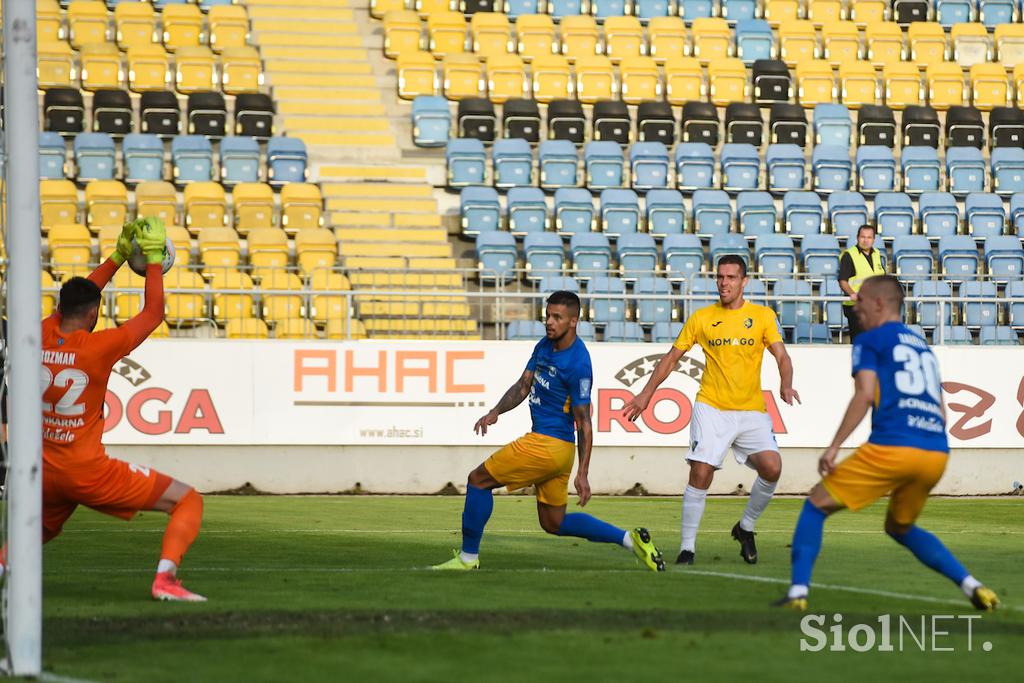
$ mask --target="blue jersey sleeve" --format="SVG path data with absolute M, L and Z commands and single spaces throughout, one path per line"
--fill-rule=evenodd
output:
M 525 369 L 531 372 L 535 372 L 537 364 L 538 353 L 546 340 L 543 339 L 536 344 L 534 349 L 529 360 L 528 361 Z
M 570 375 L 568 384 L 570 405 L 578 405 L 589 405 L 591 401 L 592 375 L 592 366 L 589 355 L 581 358 L 574 366 L 572 374 Z
M 853 345 L 852 354 L 852 375 L 855 376 L 860 370 L 870 370 L 878 373 L 879 367 L 879 360 L 878 351 L 871 339 L 865 339 L 866 334 L 861 334 Z

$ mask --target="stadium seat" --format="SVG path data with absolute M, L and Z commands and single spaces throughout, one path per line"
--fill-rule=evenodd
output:
M 350 290 L 351 286 L 347 278 L 341 273 L 325 269 L 317 269 L 312 272 L 309 280 L 310 288 L 313 292 L 310 307 L 310 318 L 319 325 L 328 325 L 328 333 L 332 324 L 344 323 L 349 320 L 350 332 L 353 336 L 365 335 L 365 331 L 356 328 L 359 321 L 350 319 L 351 306 L 350 298 L 340 293 Z
M 188 4 L 172 4 L 163 8 L 161 22 L 163 29 L 163 42 L 168 51 L 175 52 L 182 48 L 200 46 L 202 39 L 202 29 L 203 23 L 202 16 L 197 6 Z
M 135 203 L 137 217 L 157 217 L 164 221 L 166 225 L 179 225 L 177 218 L 177 203 L 175 187 L 170 183 L 163 181 L 144 181 L 137 184 L 135 188 Z
M 308 174 L 307 163 L 307 154 L 305 145 L 301 139 L 275 136 L 269 139 L 266 149 L 267 179 L 272 186 L 280 186 L 287 183 L 300 182 L 305 182 Z
M 938 244 L 938 257 L 942 274 L 946 281 L 959 283 L 969 279 L 973 279 L 978 275 L 980 262 L 977 247 L 974 241 L 970 236 L 962 235 L 948 235 L 940 237 Z
M 578 160 L 576 148 L 572 142 L 565 140 L 546 140 L 541 142 L 538 148 L 538 165 L 540 180 L 540 186 L 545 189 L 556 189 L 562 187 L 575 187 L 579 184 L 578 169 Z M 523 146 L 522 150 L 526 158 L 532 166 L 532 153 L 526 141 L 520 141 Z
M 1007 285 L 1005 294 L 1010 301 L 1008 308 L 1008 323 L 1014 330 L 1024 329 L 1024 280 L 1018 279 L 1010 280 Z
M 755 190 L 760 184 L 760 161 L 757 148 L 753 145 L 745 143 L 728 143 L 723 146 L 720 156 L 721 162 L 721 180 L 723 189 L 732 192 L 738 192 L 744 190 Z
M 506 339 L 513 341 L 535 341 L 545 336 L 546 332 L 544 325 L 541 321 L 535 320 L 513 320 L 508 323 L 506 334 Z
M 540 281 L 539 289 L 542 294 L 549 294 L 556 291 L 567 291 L 579 294 L 580 290 L 579 284 L 574 278 L 560 275 L 551 275 L 544 278 Z
M 597 225 L 595 212 L 591 195 L 588 190 L 576 188 L 561 188 L 555 191 L 554 200 L 554 220 L 555 230 L 561 235 L 589 232 Z
M 572 93 L 572 79 L 568 59 L 562 55 L 537 55 L 531 62 L 531 86 L 534 98 L 540 103 L 549 103 L 555 100 L 569 97 Z
M 1007 326 L 987 326 L 980 328 L 979 339 L 981 345 L 1008 345 L 1015 346 L 1021 343 L 1017 333 L 1011 328 Z
M 792 337 L 793 343 L 798 344 L 830 344 L 832 340 L 828 327 L 823 323 L 811 323 L 806 321 L 802 321 L 797 323 L 793 330 Z
M 170 138 L 180 133 L 180 109 L 178 101 L 174 93 L 162 90 L 154 90 L 141 93 L 139 106 L 140 132 L 158 135 L 162 138 Z
M 835 236 L 846 237 L 856 234 L 860 227 L 868 222 L 868 209 L 863 196 L 859 192 L 843 191 L 838 191 L 828 195 L 827 210 L 832 232 Z
M 892 250 L 896 276 L 903 280 L 928 279 L 935 270 L 931 248 L 926 237 L 919 235 L 901 235 L 894 237 Z
M 237 183 L 232 191 L 232 201 L 235 226 L 239 233 L 244 236 L 249 230 L 257 228 L 270 228 L 275 225 L 274 204 L 273 190 L 266 184 L 253 181 Z
M 972 345 L 974 341 L 971 331 L 965 326 L 951 326 L 937 329 L 934 334 L 934 343 L 946 345 Z
M 895 187 L 895 162 L 892 151 L 889 147 L 882 145 L 863 145 L 857 148 L 856 158 L 857 182 L 857 189 L 864 194 L 873 194 L 883 191 L 893 191 Z
M 302 295 L 303 285 L 297 275 L 283 270 L 272 269 L 255 272 L 259 278 L 260 300 L 262 308 L 262 316 L 265 321 L 270 322 L 296 317 L 303 317 L 306 313 L 304 299 Z
M 661 323 L 670 323 L 678 317 L 678 311 L 671 301 L 672 287 L 668 280 L 652 277 L 641 277 L 634 283 L 633 294 L 639 297 L 660 297 L 651 299 L 638 297 L 635 301 L 635 319 L 641 325 L 646 326 Z
M 685 54 L 689 44 L 684 23 L 679 16 L 653 16 L 648 18 L 647 27 L 649 42 L 648 54 L 660 65 L 665 65 L 668 60 Z M 647 3 L 651 0 L 641 0 L 641 4 Z M 652 0 L 656 3 L 663 0 Z M 646 17 L 639 15 L 642 20 Z
M 644 341 L 644 336 L 642 328 L 636 322 L 626 322 L 616 321 L 610 323 L 605 327 L 603 340 L 606 342 L 621 343 L 639 343 Z M 682 0 L 686 2 L 689 0 Z
M 529 186 L 533 184 L 533 155 L 529 143 L 524 140 L 515 138 L 497 140 L 492 149 L 493 174 L 495 187 L 502 188 Z M 572 160 L 575 164 L 575 152 Z
M 1024 272 L 1024 251 L 1019 237 L 1010 235 L 997 235 L 986 238 L 984 245 L 984 258 L 988 274 L 992 280 L 1001 283 L 1007 283 L 1020 278 Z
M 230 136 L 220 141 L 220 167 L 221 181 L 227 188 L 237 183 L 255 183 L 260 181 L 260 151 L 258 142 L 253 138 L 241 136 Z
M 903 191 L 909 195 L 918 195 L 924 192 L 934 192 L 940 190 L 941 173 L 941 165 L 936 150 L 930 146 L 915 146 L 903 148 L 900 159 Z
M 88 183 L 85 190 L 85 203 L 86 223 L 92 232 L 98 232 L 101 227 L 114 226 L 120 227 L 126 222 L 128 209 L 128 193 L 126 188 L 120 181 L 112 180 L 95 180 Z
M 531 232 L 541 232 L 545 230 L 547 225 L 547 208 L 543 191 L 537 188 L 511 188 L 507 194 L 507 202 L 508 224 L 510 232 L 514 235 L 521 236 Z
M 676 122 L 673 115 L 672 108 L 667 102 L 643 102 L 637 107 L 636 128 L 636 140 L 642 142 L 660 142 L 670 147 L 675 141 L 675 134 Z M 685 130 L 682 137 L 685 142 L 686 136 Z M 685 111 L 689 103 L 683 107 L 685 116 Z
M 92 116 L 92 132 L 105 132 L 116 139 L 132 132 L 133 124 L 133 112 L 130 95 L 126 91 L 118 89 L 97 90 L 93 95 Z
M 189 94 L 187 108 L 188 134 L 201 134 L 213 139 L 219 139 L 225 136 L 227 127 L 227 110 L 224 98 L 219 92 L 197 92 Z
M 1004 147 L 1019 148 L 1024 146 L 1024 112 L 1014 107 L 995 107 L 989 114 L 988 126 L 990 147 L 994 149 Z
M 683 197 L 679 191 L 670 189 L 657 189 L 648 191 L 645 197 L 646 220 L 647 232 L 656 237 L 665 237 L 669 235 L 682 233 L 685 228 L 685 218 L 686 212 L 683 201 Z
M 859 146 L 884 146 L 891 149 L 895 147 L 896 133 L 896 126 L 894 114 L 891 108 L 883 105 L 875 105 L 865 104 L 859 109 L 857 119 L 857 137 Z
M 863 56 L 861 35 L 853 22 L 840 20 L 840 15 L 832 19 L 820 22 L 812 20 L 813 24 L 817 25 L 821 32 L 822 42 L 821 57 L 829 62 L 835 69 L 846 63 L 852 63 L 860 61 Z
M 646 48 L 643 28 L 638 17 L 618 15 L 608 15 L 604 22 L 604 51 L 614 64 L 618 64 L 624 60 L 645 56 Z M 591 7 L 598 7 L 602 1 L 607 2 L 608 0 L 592 0 Z M 613 2 L 624 5 L 623 0 L 610 0 Z
M 666 277 L 671 281 L 687 280 L 696 275 L 700 274 L 704 269 L 704 251 L 698 236 L 694 234 L 668 234 L 663 241 L 663 249 Z
M 628 145 L 630 141 L 632 123 L 628 108 L 624 102 L 616 100 L 603 100 L 594 104 L 592 119 L 592 140 L 596 142 L 612 142 L 622 146 Z
M 1010 86 L 1005 69 L 1002 64 L 981 63 L 970 66 L 971 97 L 970 104 L 982 111 L 990 111 L 997 106 L 1010 106 L 1013 102 L 1013 93 Z
M 524 97 L 530 91 L 522 59 L 516 55 L 496 55 L 488 58 L 485 69 L 485 75 L 489 99 L 496 103 L 504 103 L 511 99 Z
M 249 25 L 247 13 L 244 7 L 232 4 L 212 6 L 208 13 L 208 23 L 209 27 L 208 40 L 211 49 L 218 53 L 222 52 L 228 48 L 237 48 L 247 46 L 249 37 Z
M 184 268 L 172 268 L 164 277 L 164 284 L 166 292 L 166 300 L 164 321 L 168 324 L 179 328 L 183 326 L 193 326 L 209 318 L 206 309 L 206 299 L 204 294 L 193 292 L 177 292 L 178 289 L 205 290 L 206 284 L 202 277 L 197 273 Z
M 477 57 L 471 54 L 450 54 L 442 61 L 441 75 L 442 91 L 447 99 L 456 101 L 471 98 L 479 98 L 484 94 L 485 81 L 482 76 L 481 65 Z
M 1004 234 L 1006 221 L 1005 209 L 1002 200 L 995 194 L 983 192 L 973 192 L 967 195 L 964 204 L 965 225 L 969 234 L 979 241 L 991 236 L 996 236 Z
M 710 102 L 719 107 L 724 107 L 733 102 L 742 102 L 747 100 L 750 95 L 750 89 L 745 66 L 741 60 L 733 58 L 717 58 L 712 61 L 708 67 L 708 94 Z
M 672 56 L 666 59 L 664 66 L 666 101 L 675 106 L 683 105 L 686 101 L 699 101 L 707 95 L 707 86 L 701 64 L 696 58 Z
M 558 52 L 559 46 L 556 36 L 552 18 L 546 14 L 536 13 L 536 5 L 532 11 L 526 14 L 516 15 L 508 12 L 510 18 L 515 17 L 516 39 L 516 51 L 523 60 L 528 63 L 538 56 L 548 56 Z M 510 0 L 510 4 L 515 1 Z
M 449 140 L 451 124 L 451 116 L 447 102 L 442 96 L 419 96 L 414 99 L 412 111 L 413 135 L 414 144 L 421 147 L 437 147 L 444 146 Z
M 877 105 L 881 97 L 881 93 L 878 82 L 877 75 L 873 67 L 868 62 L 849 62 L 841 65 L 839 69 L 839 91 L 842 102 L 851 109 L 855 110 L 867 105 Z
M 612 253 L 610 243 L 605 235 L 598 233 L 590 233 L 580 232 L 572 235 L 570 240 L 569 249 L 572 259 L 572 275 L 580 280 L 585 281 L 592 277 L 607 276 L 611 268 Z
M 576 100 L 559 99 L 549 102 L 547 116 L 548 139 L 567 140 L 577 145 L 582 145 L 584 141 L 586 128 L 586 121 L 582 105 Z
M 662 322 L 653 324 L 651 333 L 652 343 L 670 344 L 675 342 L 682 330 L 682 323 L 678 322 L 666 323 Z M 727 3 L 732 2 L 734 3 L 738 0 L 726 0 Z
M 818 234 L 820 235 L 807 235 L 802 239 L 801 248 L 802 269 L 809 280 L 818 281 L 837 277 L 840 257 L 840 247 L 837 238 L 833 235 Z
M 748 18 L 735 21 L 735 54 L 747 67 L 751 67 L 755 61 L 762 59 L 772 59 L 775 55 L 774 35 L 768 22 L 762 19 Z
M 902 62 L 892 62 L 885 65 L 882 72 L 884 101 L 889 108 L 896 110 L 903 110 L 911 106 L 919 106 L 923 104 L 925 95 L 921 82 L 920 72 L 915 65 Z
M 981 150 L 984 145 L 984 123 L 981 111 L 974 107 L 962 106 L 951 106 L 947 112 L 945 125 L 946 143 L 947 147 L 974 147 Z
M 551 275 L 559 275 L 563 270 L 565 257 L 561 239 L 557 234 L 545 232 L 525 234 L 523 248 L 525 260 L 526 276 L 528 280 L 538 281 Z
M 421 44 L 421 27 L 419 15 L 415 11 L 403 10 L 392 10 L 385 14 L 383 20 L 383 48 L 385 56 L 392 60 L 409 53 L 419 51 Z
M 749 267 L 751 267 L 750 252 L 747 242 L 741 235 L 734 233 L 715 234 L 710 238 L 709 245 L 709 257 L 712 270 L 716 270 L 719 261 L 723 256 L 730 255 L 740 256 Z
M 175 53 L 175 87 L 178 92 L 186 95 L 193 92 L 215 90 L 218 86 L 218 81 L 215 56 L 209 48 L 204 46 L 180 46 Z M 224 93 L 236 94 L 227 88 L 227 73 L 223 73 Z
M 107 16 L 107 8 L 104 3 L 99 0 L 75 0 L 67 4 L 68 38 L 72 48 L 79 51 L 83 45 L 107 42 L 108 37 Z
M 969 23 L 965 22 L 953 26 L 950 31 L 951 47 L 951 60 L 958 63 L 966 69 L 976 64 L 991 61 L 994 51 L 993 40 L 984 26 L 976 23 Z M 967 6 L 966 0 L 953 0 Z
M 697 17 L 692 19 L 692 24 L 684 13 L 683 18 L 690 24 L 693 41 L 692 54 L 705 66 L 709 66 L 718 61 L 729 59 L 733 40 L 731 31 L 726 21 L 717 17 Z M 683 4 L 684 8 L 686 4 L 684 0 Z
M 501 228 L 501 211 L 498 193 L 494 188 L 483 186 L 469 186 L 463 188 L 460 193 L 460 212 L 462 234 L 471 237 L 484 233 L 495 232 Z
M 185 227 L 195 234 L 209 227 L 222 227 L 227 225 L 227 212 L 225 194 L 221 185 L 213 182 L 191 182 L 184 187 L 184 201 Z
M 275 339 L 297 340 L 304 339 L 317 339 L 318 337 L 316 328 L 313 322 L 305 318 L 294 317 L 276 321 L 273 330 Z
M 847 322 L 843 312 L 843 301 L 848 300 L 848 296 L 840 288 L 837 280 L 832 278 L 826 278 L 822 284 L 821 294 L 833 299 L 824 303 L 823 310 L 823 317 L 827 327 L 831 330 L 842 331 L 847 327 Z
M 794 144 L 803 148 L 806 144 L 807 123 L 805 114 L 802 108 L 796 105 L 778 102 L 771 105 L 769 121 L 769 143 L 781 143 Z
M 1010 195 L 1024 190 L 1024 149 L 1017 147 L 1000 147 L 992 150 L 990 156 L 992 183 L 992 188 L 995 193 L 1001 195 Z
M 621 99 L 628 104 L 638 104 L 644 101 L 660 99 L 662 95 L 662 87 L 659 73 L 656 62 L 652 58 L 643 56 L 623 58 L 619 66 Z
M 833 72 L 831 65 L 827 60 L 812 60 L 796 65 L 796 92 L 799 103 L 805 108 L 813 108 L 819 104 L 832 103 L 838 95 Z M 788 96 L 784 98 L 780 96 L 771 98 L 774 101 L 788 101 Z M 757 90 L 757 64 L 755 64 L 755 93 Z M 760 103 L 763 92 L 762 88 L 762 94 L 757 101 Z M 785 78 L 788 85 L 788 74 Z
M 852 173 L 852 164 L 850 160 L 848 147 L 836 145 L 819 144 L 813 148 L 811 162 L 813 189 L 821 193 L 829 193 L 842 190 L 849 190 Z
M 1019 24 L 1003 24 L 995 27 L 994 38 L 996 57 L 1008 70 L 1013 69 L 1019 64 L 1024 63 L 1024 27 Z
M 913 304 L 914 318 L 923 330 L 930 330 L 940 327 L 949 327 L 951 323 L 952 306 L 949 301 L 952 297 L 952 291 L 949 283 L 941 280 L 919 280 L 913 283 L 912 296 L 916 299 L 924 299 Z
M 937 64 L 946 61 L 948 50 L 946 34 L 942 27 L 932 22 L 914 22 L 907 29 L 907 60 L 923 71 L 931 64 Z
M 244 275 L 244 281 L 236 276 L 243 275 L 236 270 L 241 260 L 241 250 L 237 235 L 234 230 L 220 226 L 204 226 L 198 233 L 198 251 L 204 272 L 212 277 L 213 290 L 226 288 L 239 289 L 253 289 L 248 275 Z M 220 323 L 227 317 L 250 317 L 252 313 L 252 298 L 246 295 L 234 295 L 228 301 L 232 302 L 230 316 L 225 308 L 223 299 L 214 298 L 214 318 Z M 217 281 L 230 277 L 230 282 Z
M 531 99 L 511 98 L 504 103 L 502 110 L 502 136 L 508 138 L 519 138 L 527 140 L 531 144 L 539 143 L 541 130 L 541 119 L 537 102 Z
M 427 21 L 428 51 L 432 53 L 435 58 L 443 58 L 453 54 L 461 54 L 465 51 L 467 24 L 464 16 L 461 12 L 445 11 L 431 13 L 426 17 Z
M 67 42 L 61 41 L 39 43 L 37 47 L 37 80 L 39 88 L 46 89 L 57 87 L 72 87 L 76 85 L 78 73 L 71 48 Z
M 957 234 L 961 218 L 960 210 L 953 195 L 945 192 L 922 193 L 918 201 L 918 214 L 921 226 L 921 232 L 931 239 L 936 240 L 943 235 Z
M 505 14 L 493 12 L 475 12 L 470 19 L 469 41 L 475 53 L 482 58 L 506 54 L 511 51 L 512 43 L 510 25 Z
M 678 144 L 675 149 L 676 184 L 679 189 L 685 192 L 714 187 L 715 183 L 715 162 L 713 149 L 707 143 L 699 142 L 687 142 Z M 662 186 L 664 183 L 652 184 L 644 184 L 648 187 Z M 640 143 L 659 145 L 661 143 Z M 638 145 L 634 145 L 633 151 Z
M 80 275 L 87 275 L 90 269 L 90 265 L 93 261 L 91 236 L 88 228 L 80 224 L 57 224 L 50 227 L 47 239 L 50 268 L 54 275 L 64 279 L 71 276 Z
M 640 277 L 653 275 L 657 271 L 658 261 L 657 247 L 654 240 L 650 235 L 642 233 L 622 234 L 617 242 L 617 254 L 619 262 L 619 269 L 622 279 L 628 282 L 633 281 Z
M 294 234 L 296 264 L 301 274 L 307 276 L 318 271 L 333 268 L 337 262 L 338 247 L 336 238 L 332 231 L 320 228 L 307 228 Z
M 65 178 L 66 154 L 66 148 L 64 140 L 57 132 L 40 132 L 38 137 L 39 159 L 40 178 L 57 180 Z
M 618 143 L 609 141 L 605 142 L 595 141 L 586 144 L 583 155 L 587 187 L 592 190 L 621 187 L 623 183 L 623 166 L 624 160 L 622 149 Z
M 212 179 L 213 173 L 212 145 L 206 137 L 199 135 L 176 136 L 172 141 L 171 150 L 171 159 L 175 184 L 181 185 L 195 181 L 207 181 Z
M 915 214 L 909 194 L 896 192 L 880 192 L 874 198 L 874 222 L 880 234 L 886 239 L 901 235 L 908 235 L 912 233 L 915 219 Z M 851 234 L 856 235 L 856 229 Z
M 635 192 L 629 189 L 604 189 L 600 195 L 600 222 L 603 232 L 613 239 L 622 236 L 638 232 L 640 223 L 640 213 L 639 200 Z
M 805 185 L 805 177 L 804 154 L 801 148 L 794 144 L 769 144 L 766 154 L 766 165 L 768 190 L 774 193 L 781 193 L 791 190 L 802 190 Z
M 102 180 L 113 180 L 116 168 L 114 140 L 107 133 L 81 133 L 74 139 L 73 148 L 75 158 L 76 176 L 79 181 Z
M 497 118 L 493 104 L 485 98 L 479 97 L 466 97 L 459 101 L 456 118 L 456 124 L 459 138 L 475 138 L 489 144 L 495 140 L 497 129 Z
M 936 110 L 943 111 L 954 105 L 962 105 L 964 100 L 965 83 L 962 68 L 957 64 L 952 64 L 945 62 L 931 62 L 926 69 L 926 79 L 928 91 L 928 104 Z
M 288 265 L 288 246 L 287 235 L 283 230 L 273 227 L 253 227 L 245 233 L 247 242 L 248 260 L 253 269 L 285 269 Z
M 669 172 L 669 153 L 665 145 L 660 142 L 638 142 L 631 146 L 629 152 L 629 160 L 631 175 L 631 184 L 634 189 L 643 191 L 644 190 L 667 187 Z M 678 145 L 677 150 L 684 146 Z
M 419 96 L 428 95 L 436 95 L 438 88 L 438 79 L 434 59 L 430 53 L 419 51 L 409 51 L 399 55 L 396 62 L 397 82 L 397 95 L 403 99 L 414 99 Z
M 85 108 L 81 92 L 77 89 L 67 88 L 50 88 L 44 93 L 43 108 L 43 118 L 44 130 L 51 131 L 65 135 L 76 135 L 84 129 Z
M 769 193 L 760 191 L 745 191 L 737 195 L 736 205 L 737 223 L 740 232 L 750 239 L 762 234 L 773 234 L 776 230 L 777 216 L 773 198 Z
M 691 222 L 694 232 L 703 237 L 713 237 L 728 233 L 733 221 L 732 207 L 727 193 L 721 190 L 712 190 L 702 189 L 693 193 L 692 208 L 693 216 Z
M 368 333 L 364 322 L 358 319 L 349 317 L 347 318 L 328 318 L 325 328 L 325 335 L 327 339 L 335 339 L 339 340 L 344 339 L 358 340 L 368 338 Z
M 584 104 L 593 104 L 598 101 L 615 97 L 617 93 L 615 75 L 611 60 L 603 55 L 586 55 L 577 57 L 575 61 L 575 85 L 574 89 L 576 98 Z
M 915 146 L 927 146 L 938 149 L 940 143 L 941 131 L 937 113 L 933 108 L 926 106 L 907 106 L 903 113 L 902 120 L 902 144 L 903 148 Z
M 44 179 L 40 181 L 39 189 L 41 216 L 41 224 L 44 231 L 56 224 L 70 224 L 78 222 L 78 208 L 77 191 L 73 182 L 62 178 L 60 179 Z
M 269 329 L 266 322 L 258 318 L 245 318 L 243 319 L 233 318 L 227 320 L 225 326 L 225 337 L 231 339 L 265 339 L 269 338 Z
M 987 281 L 967 281 L 960 285 L 960 296 L 967 298 L 979 298 L 986 299 L 986 301 L 968 301 L 963 304 L 963 313 L 962 317 L 963 323 L 970 329 L 994 326 L 998 324 L 998 315 L 997 292 L 995 283 Z
M 168 88 L 172 81 L 172 73 L 170 67 L 170 56 L 160 44 L 137 44 L 128 48 L 127 55 L 128 77 L 128 86 L 131 91 L 139 93 L 150 91 L 162 91 Z
M 805 280 L 781 279 L 774 285 L 773 294 L 777 297 L 798 297 L 798 299 L 785 301 L 776 300 L 774 304 L 780 326 L 784 329 L 791 330 L 801 322 L 810 323 L 812 319 L 812 303 L 808 300 L 812 295 L 811 285 Z
M 92 91 L 104 89 L 117 89 L 121 87 L 124 81 L 124 71 L 122 67 L 120 53 L 115 45 L 107 43 L 95 43 L 82 46 L 79 55 L 81 82 L 83 90 Z
M 821 234 L 824 223 L 824 218 L 821 204 L 815 192 L 794 190 L 786 192 L 783 196 L 783 224 L 786 228 L 786 232 L 795 239 L 799 239 L 807 235 Z

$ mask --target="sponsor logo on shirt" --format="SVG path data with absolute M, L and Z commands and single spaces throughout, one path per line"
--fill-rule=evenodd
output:
M 733 346 L 751 346 L 755 345 L 755 340 L 752 338 L 734 338 L 721 338 L 709 339 L 706 344 L 710 347 Z
M 746 329 L 751 329 L 753 324 L 752 318 L 747 317 L 744 321 L 744 325 Z

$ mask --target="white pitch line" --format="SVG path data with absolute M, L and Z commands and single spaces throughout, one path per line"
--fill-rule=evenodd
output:
M 64 676 L 47 672 L 42 672 L 39 676 L 39 680 L 48 683 L 97 683 L 87 679 L 83 679 Z
M 200 535 L 302 534 L 317 535 L 342 534 L 367 534 L 390 535 L 419 534 L 443 534 L 458 533 L 460 529 L 318 529 L 314 528 L 280 529 L 201 529 Z M 158 529 L 131 527 L 112 527 L 65 529 L 63 534 L 87 533 L 146 534 L 164 534 L 164 529 Z M 488 528 L 486 533 L 523 534 L 547 535 L 542 529 L 512 529 Z M 857 535 L 884 535 L 880 528 L 865 530 L 827 530 L 826 534 Z M 979 530 L 963 529 L 958 530 L 930 527 L 931 530 L 944 535 L 959 534 L 977 534 Z M 986 531 L 987 534 L 996 534 L 1019 535 L 1024 534 L 1024 530 L 995 529 Z M 793 529 L 765 530 L 758 529 L 757 534 L 793 534 Z M 702 530 L 701 534 L 730 534 L 730 530 Z

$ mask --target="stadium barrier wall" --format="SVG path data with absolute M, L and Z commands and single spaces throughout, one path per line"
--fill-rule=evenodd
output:
M 381 493 L 436 493 L 449 482 L 462 485 L 469 470 L 495 448 L 530 430 L 527 405 L 505 415 L 482 438 L 473 433 L 473 424 L 520 375 L 532 350 L 533 342 L 395 341 L 327 342 L 151 340 L 117 365 L 108 385 L 105 440 L 112 455 L 161 468 L 208 491 L 230 489 L 246 484 L 274 493 L 361 491 Z M 621 419 L 621 406 L 641 387 L 666 346 L 646 344 L 592 344 L 595 448 L 592 476 L 595 492 L 622 493 L 638 483 L 649 493 L 678 494 L 684 483 L 688 424 L 705 364 L 699 348 L 688 354 L 657 393 L 652 405 L 634 425 Z M 942 371 L 953 459 L 939 492 L 951 494 L 993 494 L 1010 492 L 1013 480 L 1024 480 L 1024 348 L 935 347 Z M 787 492 L 802 493 L 816 480 L 815 460 L 832 436 L 852 391 L 849 346 L 790 346 L 801 405 L 788 406 L 777 399 L 778 375 L 774 360 L 766 354 L 762 374 L 766 400 L 786 466 L 781 488 Z M 748 484 L 752 473 L 731 463 L 715 483 L 714 492 L 726 493 Z M 845 445 L 853 447 L 867 438 L 867 420 Z

